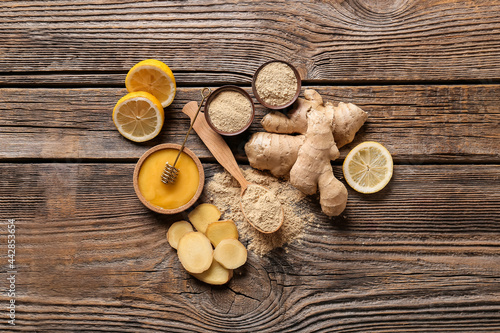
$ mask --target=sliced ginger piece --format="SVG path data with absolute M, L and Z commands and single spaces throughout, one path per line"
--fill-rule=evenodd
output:
M 190 221 L 196 229 L 196 230 L 205 234 L 208 225 L 213 222 L 218 221 L 221 215 L 221 213 L 217 207 L 211 204 L 206 203 L 202 203 L 196 207 L 193 211 L 188 214 L 188 217 Z
M 209 269 L 213 260 L 213 249 L 209 239 L 201 232 L 190 232 L 186 234 L 179 240 L 177 252 L 179 259 L 184 268 L 190 273 L 201 273 Z
M 189 222 L 185 221 L 178 221 L 174 223 L 173 223 L 168 230 L 166 237 L 167 237 L 167 241 L 168 241 L 172 248 L 177 249 L 179 241 L 183 236 L 189 232 L 193 232 L 194 231 L 192 226 Z
M 216 285 L 221 285 L 227 283 L 231 279 L 233 275 L 233 270 L 225 268 L 214 259 L 209 269 L 202 273 L 196 274 L 191 274 L 197 279 L 209 284 Z
M 210 223 L 207 228 L 205 233 L 215 248 L 223 239 L 238 239 L 239 237 L 238 231 L 234 221 L 230 220 L 225 220 L 223 221 L 218 221 Z
M 225 239 L 220 241 L 214 251 L 214 259 L 218 262 L 224 267 L 228 269 L 235 269 L 241 266 L 246 263 L 247 257 L 247 251 L 244 245 L 239 241 L 235 239 Z

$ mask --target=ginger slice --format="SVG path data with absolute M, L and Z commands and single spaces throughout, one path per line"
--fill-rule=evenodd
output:
M 193 232 L 194 231 L 192 226 L 189 222 L 185 221 L 178 221 L 174 223 L 173 223 L 168 230 L 166 237 L 167 237 L 167 241 L 168 241 L 172 248 L 177 249 L 179 241 L 183 236 L 189 232 Z
M 247 251 L 244 245 L 239 241 L 235 239 L 226 239 L 221 241 L 217 246 L 214 251 L 214 259 L 218 262 L 224 267 L 228 269 L 235 269 L 241 266 L 246 263 L 247 257 Z
M 209 284 L 216 285 L 221 285 L 227 283 L 231 279 L 233 275 L 233 270 L 225 268 L 214 259 L 209 269 L 202 273 L 196 274 L 191 274 L 197 279 Z
M 217 207 L 212 204 L 204 203 L 197 206 L 193 211 L 188 214 L 188 217 L 190 221 L 196 229 L 196 230 L 200 232 L 205 233 L 208 225 L 213 222 L 218 221 L 221 215 L 221 213 Z
M 201 232 L 190 232 L 186 234 L 179 240 L 177 252 L 179 259 L 183 267 L 190 273 L 201 273 L 209 269 L 213 260 L 213 249 L 209 239 Z
M 238 239 L 239 236 L 237 228 L 233 220 L 226 220 L 224 221 L 219 221 L 213 222 L 209 224 L 206 230 L 206 235 L 209 239 L 215 248 L 223 239 Z

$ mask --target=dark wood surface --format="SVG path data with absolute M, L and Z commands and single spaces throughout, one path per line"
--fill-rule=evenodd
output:
M 409 85 L 355 86 L 307 86 L 320 92 L 325 99 L 334 102 L 353 102 L 370 113 L 369 120 L 357 135 L 353 143 L 341 150 L 342 159 L 350 149 L 357 144 L 367 140 L 383 142 L 391 152 L 398 163 L 444 162 L 500 163 L 499 145 L 500 111 L 498 104 L 500 93 L 500 84 L 482 85 Z M 189 117 L 179 112 L 187 102 L 199 99 L 199 88 L 180 88 L 173 104 L 166 109 L 166 120 L 161 134 L 151 141 L 141 144 L 133 144 L 118 133 L 109 114 L 119 98 L 127 92 L 124 88 L 94 88 L 52 89 L 0 88 L 0 115 L 0 139 L 7 143 L 0 152 L 0 157 L 6 159 L 90 159 L 136 161 L 146 149 L 163 142 L 182 142 L 189 124 Z M 245 161 L 243 145 L 251 133 L 262 129 L 260 121 L 267 110 L 256 102 L 256 119 L 249 132 L 227 140 L 240 160 Z M 201 159 L 212 158 L 211 154 L 199 138 L 195 134 L 189 138 L 188 145 Z M 252 88 L 245 88 L 250 93 Z
M 0 284 L 3 291 L 8 286 L 7 219 L 16 219 L 16 327 L 8 324 L 7 306 L 10 299 L 4 291 L 0 295 L 0 331 L 55 332 L 500 332 L 500 1 L 339 0 L 327 1 L 119 1 L 0 1 Z M 340 177 L 343 158 L 357 143 L 369 140 L 380 141 L 392 152 L 395 161 L 394 176 L 388 187 L 375 195 L 363 195 L 350 190 L 346 212 L 333 220 L 323 216 L 314 198 L 310 198 L 319 222 L 307 226 L 303 242 L 294 242 L 263 257 L 250 252 L 248 262 L 226 286 L 214 287 L 201 283 L 184 272 L 164 235 L 172 221 L 186 218 L 186 213 L 166 217 L 147 210 L 135 196 L 131 180 L 136 160 L 150 147 L 165 142 L 181 143 L 189 122 L 181 112 L 183 104 L 198 99 L 200 87 L 236 84 L 249 91 L 252 74 L 258 66 L 269 59 L 283 59 L 296 64 L 304 80 L 303 87 L 317 89 L 327 100 L 357 103 L 370 116 L 353 143 L 343 148 L 333 168 Z M 111 120 L 112 107 L 125 92 L 124 81 L 128 69 L 138 61 L 156 57 L 171 66 L 178 81 L 178 93 L 173 104 L 166 109 L 166 122 L 158 139 L 138 145 L 120 137 Z M 203 161 L 207 180 L 222 169 L 195 133 L 186 143 Z M 242 148 L 250 133 L 261 130 L 259 121 L 267 110 L 257 104 L 257 117 L 249 132 L 227 141 L 241 164 L 248 164 Z

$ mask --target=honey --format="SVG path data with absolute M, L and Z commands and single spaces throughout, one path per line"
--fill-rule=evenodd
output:
M 176 149 L 161 149 L 148 156 L 144 161 L 139 171 L 138 180 L 138 184 L 139 190 L 144 198 L 151 204 L 158 207 L 166 209 L 176 209 L 188 203 L 195 195 L 199 186 L 200 180 L 199 171 L 195 162 L 190 156 L 183 152 L 179 158 L 175 166 L 179 171 L 175 183 L 166 185 L 161 180 L 161 176 L 166 163 L 169 162 L 172 166 L 179 151 Z

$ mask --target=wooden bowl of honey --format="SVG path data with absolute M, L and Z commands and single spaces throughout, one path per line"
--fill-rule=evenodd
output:
M 197 156 L 189 149 L 185 147 L 178 160 L 175 166 L 179 171 L 174 184 L 164 184 L 161 180 L 161 176 L 163 172 L 166 162 L 173 165 L 181 147 L 180 145 L 167 143 L 158 145 L 150 149 L 143 154 L 135 166 L 133 177 L 133 183 L 136 194 L 142 203 L 148 208 L 158 213 L 165 214 L 175 214 L 184 211 L 193 205 L 198 199 L 202 192 L 205 178 L 203 166 Z

